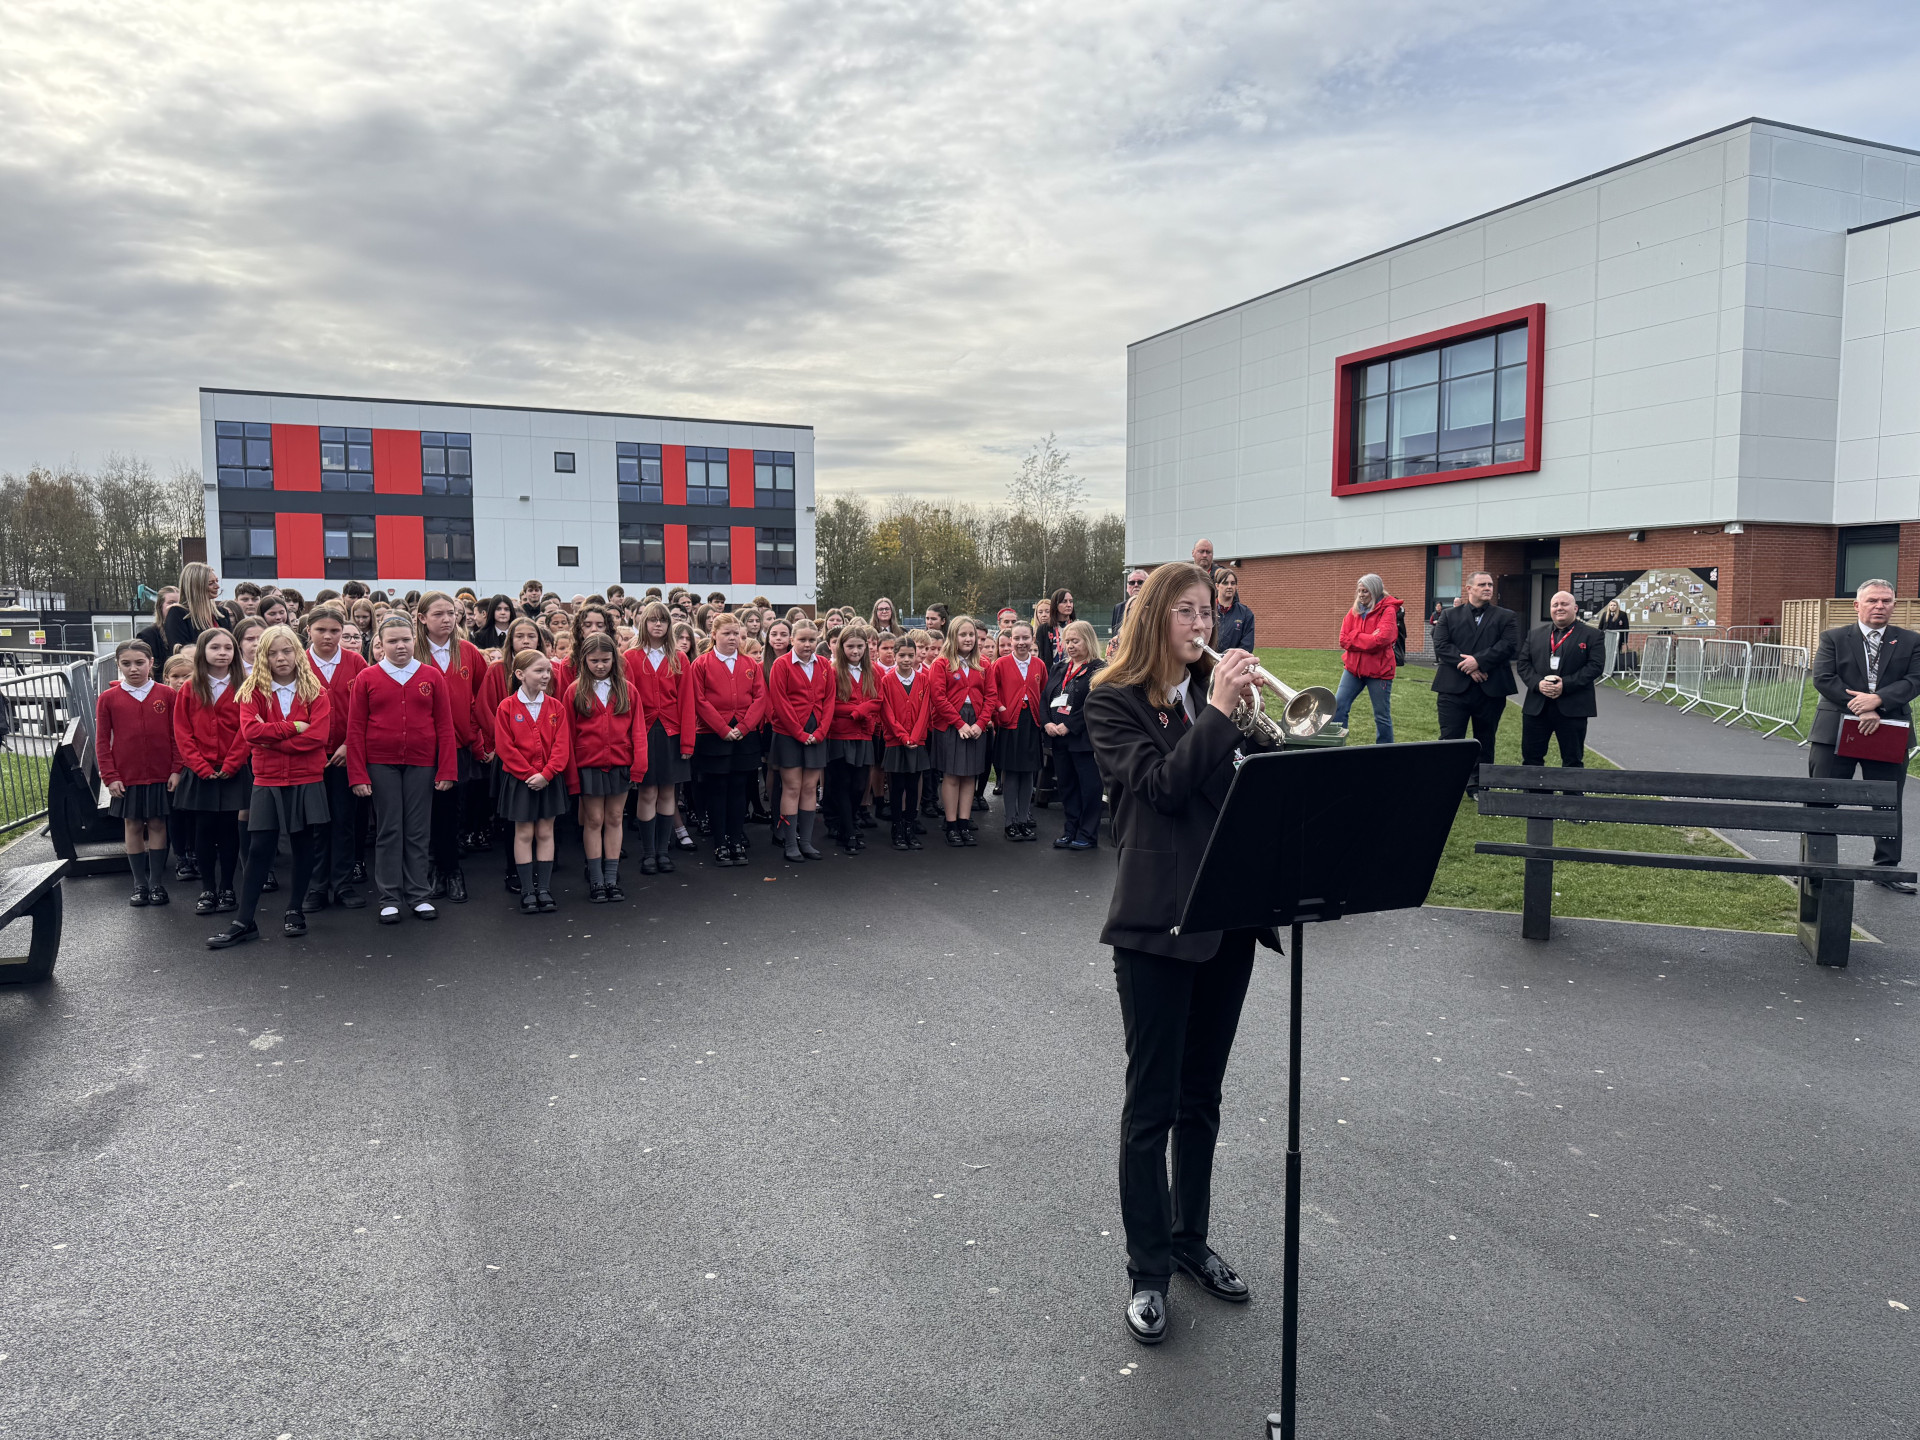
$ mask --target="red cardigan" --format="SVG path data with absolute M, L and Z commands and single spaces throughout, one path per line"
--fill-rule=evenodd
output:
M 118 680 L 106 688 L 97 698 L 95 715 L 96 763 L 102 781 L 131 787 L 165 781 L 179 769 L 172 714 L 178 699 L 177 692 L 155 680 L 144 702 L 135 699 Z
M 241 733 L 241 709 L 236 698 L 244 677 L 231 674 L 228 686 L 211 705 L 201 704 L 190 682 L 178 691 L 172 718 L 175 747 L 181 761 L 201 779 L 211 779 L 218 771 L 233 776 L 248 760 L 248 745 Z
M 766 717 L 768 708 L 766 684 L 759 663 L 743 655 L 738 656 L 731 673 L 715 651 L 710 651 L 696 658 L 692 666 L 695 706 L 699 732 L 723 736 L 732 728 L 738 728 L 744 734 L 757 729 Z
M 296 697 L 289 713 L 282 718 L 277 698 L 270 686 L 241 705 L 244 740 L 251 746 L 254 783 L 269 787 L 289 787 L 321 781 L 330 751 L 332 697 L 324 687 L 311 703 Z M 294 723 L 305 721 L 309 729 L 296 735 Z
M 483 724 L 480 708 L 480 694 L 489 667 L 479 647 L 456 636 L 450 646 L 449 667 L 441 672 L 448 684 L 450 712 L 458 746 L 481 761 L 493 753 L 491 724 Z M 429 650 L 424 647 L 418 657 L 424 664 L 440 669 Z
M 369 785 L 368 764 L 435 766 L 437 782 L 458 780 L 457 747 L 445 675 L 432 663 L 421 662 L 406 685 L 395 681 L 380 664 L 370 664 L 352 683 L 347 741 L 349 780 L 352 785 Z
M 656 671 L 642 647 L 625 652 L 624 661 L 629 682 L 639 696 L 650 724 L 659 722 L 667 734 L 680 739 L 683 756 L 692 755 L 696 733 L 695 696 L 689 661 L 669 648 Z M 671 663 L 677 658 L 681 669 L 675 674 Z
M 901 681 L 896 670 L 889 668 L 880 679 L 881 726 L 886 744 L 891 747 L 923 746 L 927 742 L 931 713 L 932 685 L 927 671 L 917 672 L 911 688 Z
M 828 739 L 871 740 L 879 721 L 882 701 L 873 665 L 862 665 L 861 681 L 851 686 L 851 695 L 845 699 L 840 698 L 836 671 L 834 711 L 828 733 Z
M 496 749 L 506 773 L 526 782 L 539 773 L 551 781 L 568 772 L 571 752 L 570 743 L 571 729 L 560 698 L 549 693 L 543 701 L 537 721 L 520 699 L 517 689 L 498 706 L 495 718 Z
M 834 717 L 837 688 L 837 678 L 830 662 L 823 656 L 816 654 L 811 681 L 790 651 L 771 665 L 768 677 L 768 711 L 775 732 L 808 744 L 816 743 L 827 736 Z M 805 727 L 810 715 L 817 722 L 811 731 Z
M 580 680 L 559 698 L 570 726 L 569 759 L 566 769 L 569 790 L 579 794 L 579 768 L 624 767 L 646 769 L 648 724 L 638 691 L 629 685 L 629 711 L 620 715 L 592 694 L 591 680 Z M 576 693 L 582 683 L 588 685 L 589 713 L 582 716 L 575 707 Z
M 330 700 L 330 717 L 327 751 L 329 757 L 346 743 L 352 685 L 357 676 L 368 667 L 368 661 L 359 653 L 342 646 L 336 653 L 336 664 L 332 679 L 328 679 L 309 651 L 309 662 L 317 678 L 328 692 Z
M 1043 691 L 1049 670 L 1036 653 L 1029 657 L 1027 673 L 1023 681 L 1013 656 L 1001 657 L 993 666 L 993 691 L 996 702 L 995 713 L 996 724 L 1005 729 L 1017 729 L 1020 714 L 1024 711 L 1029 714 L 1036 725 L 1044 725 Z
M 980 666 L 950 667 L 943 656 L 935 660 L 923 678 L 933 682 L 931 696 L 932 728 L 938 730 L 954 729 L 963 723 L 959 707 L 970 698 L 974 709 L 974 723 L 985 727 L 992 724 L 995 712 L 993 684 L 990 671 Z

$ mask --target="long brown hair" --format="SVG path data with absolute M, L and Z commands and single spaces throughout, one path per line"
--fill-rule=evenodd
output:
M 656 599 L 647 603 L 641 611 L 637 628 L 636 648 L 643 652 L 652 646 L 647 627 L 651 621 L 658 619 L 666 623 L 667 630 L 661 642 L 662 647 L 666 653 L 665 661 L 668 672 L 678 675 L 682 669 L 681 659 L 674 637 L 674 624 L 670 611 L 664 602 Z
M 514 632 L 523 626 L 532 627 L 536 637 L 535 649 L 544 654 L 551 641 L 551 636 L 546 627 L 537 620 L 522 616 L 512 621 L 502 638 L 502 660 L 509 675 L 517 675 L 515 661 L 520 651 L 514 650 L 512 641 Z
M 233 655 L 229 670 L 229 687 L 236 700 L 247 675 L 246 668 L 241 659 L 238 639 L 220 627 L 213 627 L 202 631 L 196 641 L 191 660 L 192 668 L 190 685 L 196 699 L 202 705 L 210 706 L 215 703 L 211 688 L 206 650 L 211 640 L 224 637 L 232 643 Z
M 853 698 L 856 683 L 849 672 L 844 647 L 849 639 L 857 637 L 865 640 L 867 647 L 861 665 L 861 675 L 858 685 L 861 696 L 870 698 L 878 691 L 874 653 L 875 632 L 857 619 L 838 631 L 831 645 L 832 662 L 836 675 L 837 700 L 843 703 Z
M 590 613 L 599 613 L 606 633 L 611 638 L 614 633 L 614 617 L 609 607 L 598 601 L 587 601 L 571 616 L 571 626 L 573 645 L 573 656 L 578 657 L 582 652 L 582 643 L 586 635 L 582 628 L 583 619 Z
M 459 644 L 465 637 L 462 621 L 463 613 L 460 603 L 451 595 L 437 590 L 423 593 L 413 609 L 415 634 L 416 656 L 423 659 L 430 658 L 429 640 L 425 621 L 427 612 L 435 602 L 446 601 L 454 610 L 454 629 L 450 637 L 450 661 L 455 664 L 459 663 Z
M 1169 616 L 1181 596 L 1194 587 L 1203 587 L 1211 605 L 1212 585 L 1208 572 L 1186 561 L 1157 566 L 1130 604 L 1114 658 L 1091 679 L 1094 686 L 1113 684 L 1145 687 L 1149 701 L 1162 709 L 1172 705 L 1173 691 L 1189 670 L 1169 640 Z M 1195 666 L 1203 677 L 1211 675 L 1212 661 L 1203 655 Z
M 179 603 L 185 608 L 193 624 L 201 630 L 219 624 L 213 601 L 207 594 L 208 583 L 216 573 L 207 563 L 194 561 L 185 563 L 178 577 Z
M 625 715 L 631 710 L 631 700 L 624 667 L 617 643 L 611 634 L 597 632 L 585 636 L 574 655 L 575 671 L 573 708 L 578 716 L 590 715 L 596 682 L 586 667 L 586 658 L 592 654 L 604 651 L 613 657 L 610 673 L 609 709 L 615 714 Z

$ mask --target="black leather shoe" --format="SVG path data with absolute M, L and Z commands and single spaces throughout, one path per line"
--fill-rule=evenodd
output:
M 643 856 L 639 863 L 640 874 L 649 876 L 657 873 L 659 867 L 656 859 L 651 856 Z
M 256 924 L 242 924 L 236 921 L 232 923 L 227 931 L 209 938 L 206 942 L 208 948 L 217 950 L 226 948 L 259 938 L 259 931 Z
M 129 906 L 136 908 L 143 908 L 150 904 L 150 892 L 147 886 L 138 886 L 131 894 L 128 901 Z
M 1903 895 L 1914 895 L 1916 891 L 1916 885 L 1908 880 L 1890 879 L 1877 879 L 1873 882 L 1880 887 Z
M 308 932 L 307 922 L 303 911 L 290 909 L 283 914 L 283 932 L 289 937 L 304 937 Z
M 674 873 L 676 868 L 675 864 L 669 855 L 663 852 L 657 858 L 656 862 L 658 873 L 665 874 Z
M 366 899 L 350 886 L 345 886 L 336 891 L 334 895 L 334 903 L 343 908 L 352 909 L 366 908 Z
M 212 890 L 205 890 L 197 897 L 194 908 L 196 915 L 210 915 L 216 913 L 218 908 L 218 897 L 216 892 Z
M 152 906 L 164 906 L 170 904 L 170 897 L 164 885 L 159 883 L 153 883 L 148 890 L 148 904 Z
M 468 902 L 468 892 L 463 871 L 456 869 L 446 876 L 446 898 L 455 903 L 464 904 Z
M 1176 1265 L 1206 1291 L 1217 1298 L 1234 1303 L 1244 1303 L 1251 1297 L 1248 1287 L 1218 1255 L 1209 1251 L 1202 1261 L 1196 1263 L 1180 1255 L 1175 1256 Z
M 1165 1294 L 1156 1290 L 1141 1290 L 1132 1294 L 1126 1310 L 1125 1320 L 1128 1331 L 1136 1341 L 1144 1345 L 1157 1345 L 1165 1339 L 1167 1325 L 1167 1306 Z
M 728 846 L 722 844 L 715 847 L 714 854 L 714 863 L 720 867 L 731 867 L 735 863 L 731 852 Z
M 229 889 L 219 891 L 216 909 L 216 913 L 228 913 L 237 911 L 238 906 L 237 897 L 234 891 Z
M 315 912 L 328 908 L 330 901 L 325 890 L 320 888 L 310 888 L 306 893 L 301 903 L 301 911 L 306 912 Z
M 280 882 L 270 868 L 262 884 L 262 893 L 277 893 L 280 888 Z

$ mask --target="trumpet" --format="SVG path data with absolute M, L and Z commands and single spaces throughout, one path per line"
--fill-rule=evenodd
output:
M 1334 694 L 1325 687 L 1312 686 L 1297 690 L 1287 686 L 1255 661 L 1251 674 L 1255 685 L 1276 695 L 1282 703 L 1282 714 L 1277 720 L 1266 712 L 1264 706 L 1252 706 L 1244 698 L 1233 713 L 1234 724 L 1245 734 L 1259 738 L 1272 745 L 1283 745 L 1287 737 L 1310 737 L 1319 733 L 1332 719 L 1336 702 Z M 1202 642 L 1201 650 L 1217 664 L 1221 658 L 1220 653 Z

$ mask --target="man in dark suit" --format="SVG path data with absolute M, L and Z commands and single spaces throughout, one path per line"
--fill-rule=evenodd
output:
M 1510 667 L 1520 647 L 1519 617 L 1493 603 L 1494 579 L 1483 570 L 1468 577 L 1464 603 L 1443 613 L 1433 631 L 1437 671 L 1431 688 L 1436 692 L 1441 739 L 1457 739 L 1465 736 L 1470 725 L 1482 751 L 1482 764 L 1494 764 L 1496 739 L 1507 696 L 1517 691 Z M 1477 783 L 1469 782 L 1468 794 L 1477 792 Z
M 1579 620 L 1574 596 L 1562 590 L 1550 599 L 1551 621 L 1532 630 L 1516 658 L 1516 666 L 1524 691 L 1521 748 L 1523 765 L 1545 765 L 1549 738 L 1557 740 L 1562 767 L 1584 769 L 1584 743 L 1588 720 L 1598 713 L 1595 687 L 1605 669 L 1604 641 L 1599 631 Z
M 1128 606 L 1137 595 L 1147 579 L 1147 570 L 1136 567 L 1128 572 L 1125 581 L 1125 598 L 1112 607 L 1110 633 L 1117 636 L 1122 625 Z
M 1856 715 L 1864 731 L 1890 719 L 1912 723 L 1911 703 L 1920 689 L 1920 633 L 1889 624 L 1896 595 L 1891 582 L 1873 578 L 1856 589 L 1856 623 L 1823 631 L 1812 664 L 1812 676 L 1819 698 L 1810 738 L 1810 774 L 1817 778 L 1855 778 L 1895 781 L 1903 795 L 1907 769 L 1905 762 L 1857 760 L 1836 755 L 1836 748 L 1843 716 Z M 1875 841 L 1874 865 L 1895 868 L 1901 859 L 1901 836 Z M 1875 883 L 1904 895 L 1916 893 L 1913 883 L 1889 879 Z M 1906 733 L 1906 746 L 1911 752 L 1913 737 L 1910 727 Z

